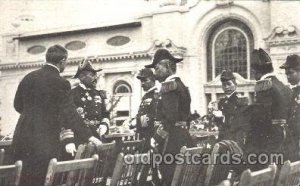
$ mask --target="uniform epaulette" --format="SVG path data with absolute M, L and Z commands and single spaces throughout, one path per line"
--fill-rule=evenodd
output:
M 170 80 L 172 81 L 167 81 L 162 83 L 161 88 L 161 93 L 166 93 L 177 89 L 177 84 L 175 80 Z
M 107 99 L 106 91 L 104 90 L 99 90 L 99 92 L 101 99 Z
M 270 79 L 263 79 L 265 80 L 261 80 L 257 81 L 256 85 L 255 86 L 255 92 L 259 92 L 269 90 L 272 86 L 272 80 Z
M 237 104 L 243 106 L 244 105 L 248 105 L 249 104 L 249 100 L 248 97 L 238 97 L 237 103 L 239 103 Z

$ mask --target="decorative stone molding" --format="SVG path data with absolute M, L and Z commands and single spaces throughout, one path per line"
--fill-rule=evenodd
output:
M 281 26 L 278 26 L 274 28 L 272 32 L 268 37 L 264 39 L 269 46 L 273 46 L 288 45 L 299 43 L 300 43 L 300 32 L 298 28 L 293 25 L 291 25 L 285 28 Z
M 153 56 L 157 49 L 164 48 L 169 50 L 173 55 L 183 57 L 187 50 L 185 47 L 180 47 L 174 44 L 170 39 L 167 39 L 162 41 L 160 40 L 156 40 L 154 41 L 154 45 L 150 48 L 148 54 L 150 55 L 148 56 Z
M 176 46 L 170 39 L 166 39 L 168 40 L 162 41 L 156 40 L 149 49 L 143 51 L 139 51 L 128 53 L 122 53 L 109 55 L 105 55 L 85 56 L 77 58 L 69 58 L 68 60 L 68 64 L 76 65 L 86 57 L 90 59 L 92 63 L 106 62 L 111 61 L 115 61 L 126 60 L 150 58 L 154 55 L 155 51 L 160 48 L 167 48 L 174 55 L 181 56 L 182 58 L 186 51 L 186 48 Z M 14 63 L 4 64 L 0 64 L 0 70 L 22 69 L 29 68 L 37 68 L 42 66 L 45 62 L 41 60 L 39 61 L 24 62 Z
M 216 6 L 219 7 L 228 7 L 232 5 L 233 5 L 234 1 L 232 0 L 216 0 Z

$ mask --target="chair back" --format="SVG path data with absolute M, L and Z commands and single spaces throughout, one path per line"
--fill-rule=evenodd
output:
M 203 163 L 202 165 L 199 161 L 199 164 L 195 164 L 195 162 L 192 162 L 194 158 L 191 157 L 196 155 L 196 154 L 200 155 L 203 153 L 204 147 L 199 147 L 187 148 L 185 145 L 183 148 L 182 146 L 180 153 L 183 154 L 189 153 L 188 154 L 190 155 L 186 157 L 185 156 L 186 161 L 185 160 L 184 164 L 180 164 L 176 165 L 176 166 L 171 186 L 182 186 L 180 185 L 188 186 L 192 186 L 196 185 L 197 181 L 198 181 L 199 175 L 201 172 L 202 167 L 203 169 Z M 191 162 L 192 163 L 187 163 L 187 161 Z M 200 158 L 199 156 L 198 161 Z M 186 158 L 190 158 L 188 159 L 186 159 Z
M 142 162 L 143 156 L 147 156 L 147 154 L 129 154 L 125 155 L 122 153 L 120 153 L 117 159 L 116 166 L 115 166 L 110 186 L 136 186 L 138 185 L 143 186 L 145 182 L 146 177 L 142 178 L 141 174 L 142 175 L 147 175 L 143 173 L 144 168 L 145 170 L 145 165 L 141 164 L 144 162 Z
M 91 158 L 77 160 L 73 160 L 65 161 L 58 162 L 56 158 L 52 159 L 49 164 L 48 169 L 46 176 L 45 182 L 45 186 L 71 186 L 75 185 L 80 186 L 84 186 L 91 185 L 92 180 L 92 176 L 97 162 L 98 160 L 98 155 L 95 155 Z
M 124 155 L 129 154 L 134 154 L 141 153 L 143 149 L 145 142 L 144 138 L 143 140 L 126 141 L 122 141 L 121 147 L 121 151 Z
M 96 166 L 93 177 L 93 184 L 103 184 L 105 185 L 108 175 L 109 177 L 110 166 L 112 166 L 113 158 L 114 153 L 116 144 L 114 140 L 113 142 L 109 143 L 106 143 L 96 146 L 94 144 L 90 143 L 86 145 L 80 145 L 76 154 L 75 159 L 79 159 L 88 158 L 92 157 L 92 155 L 97 154 L 99 158 L 99 159 Z
M 18 161 L 13 165 L 6 165 L 0 166 L 0 186 L 18 186 L 20 181 L 21 174 L 22 168 L 22 161 Z
M 5 151 L 4 149 L 0 149 L 0 166 L 3 165 L 4 161 Z
M 241 162 L 243 157 L 243 152 L 242 150 L 236 142 L 231 140 L 222 140 L 214 145 L 213 149 L 210 156 L 210 163 L 207 168 L 207 170 L 206 177 L 204 182 L 204 186 L 210 186 L 219 184 L 222 181 L 226 179 L 228 174 L 230 170 L 234 170 L 234 172 L 238 175 L 242 174 L 241 173 L 242 167 L 243 165 L 238 164 L 236 165 L 230 163 L 232 162 L 226 163 L 222 162 L 222 155 L 226 156 L 234 154 L 236 155 L 238 154 L 241 156 L 236 158 L 240 158 Z M 226 157 L 230 160 L 231 161 L 230 157 Z
M 279 176 L 277 183 L 277 186 L 299 186 L 300 184 L 300 161 L 292 162 L 292 164 L 289 160 L 285 162 L 280 171 Z
M 252 172 L 251 171 L 250 169 L 245 170 L 242 174 L 240 180 L 238 184 L 238 186 L 273 186 L 276 174 L 277 168 L 277 167 L 274 163 L 267 168 L 260 170 Z

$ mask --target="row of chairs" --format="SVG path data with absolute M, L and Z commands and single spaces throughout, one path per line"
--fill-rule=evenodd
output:
M 299 186 L 300 184 L 300 161 L 294 162 L 290 162 L 289 160 L 284 163 L 284 164 L 282 168 L 278 172 L 278 168 L 275 164 L 269 165 L 269 167 L 264 169 L 252 172 L 249 168 L 243 172 L 239 181 L 232 184 L 232 185 L 243 186 Z
M 115 142 L 95 146 L 91 144 L 80 145 L 74 160 L 58 162 L 56 159 L 52 159 L 49 164 L 48 170 L 45 182 L 45 186 L 56 185 L 104 185 L 108 184 L 114 186 L 123 185 L 145 185 L 146 181 L 150 174 L 150 165 L 142 164 L 141 159 L 142 155 L 140 150 L 144 143 L 141 139 L 140 141 L 125 141 L 119 154 L 114 165 L 113 156 L 114 158 L 116 146 Z M 248 169 L 243 172 L 239 181 L 234 185 L 245 186 L 295 186 L 300 184 L 300 161 L 294 162 L 287 161 L 282 167 L 276 179 L 277 165 L 271 165 L 265 169 L 253 172 Z M 196 185 L 201 186 L 215 185 L 211 182 L 216 179 L 214 170 L 218 167 L 213 164 L 206 166 L 202 164 L 177 164 L 172 182 L 172 186 L 192 186 Z M 2 165 L 4 157 L 4 150 L 0 150 L 0 185 L 18 185 L 22 169 L 22 162 L 18 161 L 13 165 Z M 212 150 L 202 146 L 190 148 L 183 147 L 181 151 L 182 154 L 188 153 L 192 155 L 208 153 Z M 219 146 L 217 143 L 211 152 L 212 154 L 218 152 Z M 110 170 L 114 166 L 111 180 L 107 184 L 107 178 L 111 176 Z M 135 163 L 128 165 L 124 160 L 130 159 Z
M 300 186 L 300 161 L 293 162 L 285 161 L 283 165 L 279 171 L 277 165 L 273 164 L 269 165 L 269 167 L 264 169 L 253 172 L 249 169 L 243 171 L 238 182 L 235 182 L 231 185 L 244 186 Z M 204 186 L 211 186 L 214 180 L 218 180 L 218 176 L 221 176 L 220 171 L 224 174 L 228 173 L 228 170 L 225 170 L 213 164 L 208 166 Z M 220 148 L 219 142 L 213 147 L 212 153 L 218 153 Z M 216 174 L 216 170 L 213 169 L 218 169 L 219 174 Z M 223 186 L 222 184 L 217 186 Z
M 109 177 L 113 174 L 111 185 L 114 183 L 118 185 L 116 180 L 121 180 L 123 174 L 119 175 L 118 173 L 121 167 L 122 167 L 126 164 L 123 162 L 125 154 L 134 158 L 134 154 L 140 153 L 140 151 L 144 145 L 144 140 L 137 140 L 133 141 L 126 141 L 122 142 L 119 149 L 116 148 L 116 142 L 107 143 L 97 146 L 90 144 L 80 145 L 77 152 L 74 160 L 58 162 L 57 159 L 53 159 L 49 162 L 48 171 L 46 177 L 45 184 L 46 186 L 55 185 L 94 185 L 106 185 L 107 179 Z M 15 165 L 8 165 L 2 166 L 4 158 L 4 149 L 0 149 L 0 186 L 17 185 L 19 184 L 22 167 L 22 161 L 17 161 Z M 121 152 L 117 160 L 114 157 Z M 128 167 L 128 171 L 132 171 L 132 167 Z M 118 169 L 113 169 L 112 167 L 119 167 Z M 117 162 L 116 166 L 115 166 L 115 162 Z

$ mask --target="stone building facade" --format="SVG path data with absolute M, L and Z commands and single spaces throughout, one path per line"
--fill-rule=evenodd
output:
M 134 9 L 133 16 L 117 15 L 123 19 L 102 21 L 95 24 L 83 24 L 76 26 L 69 20 L 58 28 L 51 26 L 43 31 L 34 26 L 25 32 L 20 31 L 2 34 L 2 39 L 0 63 L 0 112 L 2 133 L 6 134 L 13 131 L 18 115 L 13 108 L 13 99 L 18 84 L 25 74 L 42 66 L 44 62 L 45 50 L 53 44 L 59 44 L 66 47 L 69 52 L 69 64 L 63 75 L 75 85 L 76 81 L 71 79 L 77 69 L 77 63 L 86 57 L 90 58 L 96 68 L 102 68 L 103 70 L 99 78 L 98 86 L 107 91 L 112 100 L 120 100 L 113 112 L 119 122 L 129 117 L 134 117 L 137 111 L 140 100 L 143 94 L 139 82 L 135 77 L 139 69 L 151 62 L 151 57 L 156 49 L 163 47 L 168 48 L 176 55 L 184 57 L 184 61 L 178 65 L 178 73 L 190 90 L 192 98 L 192 110 L 196 110 L 202 115 L 206 113 L 208 101 L 217 99 L 223 95 L 219 75 L 222 69 L 230 69 L 234 71 L 239 85 L 237 91 L 253 100 L 254 83 L 253 76 L 250 69 L 250 52 L 255 48 L 261 47 L 269 52 L 273 61 L 276 73 L 286 83 L 283 71 L 278 68 L 284 61 L 288 54 L 300 54 L 300 24 L 299 19 L 300 1 L 274 1 L 270 0 L 246 1 L 222 0 L 211 1 L 205 0 L 162 0 L 134 1 L 128 0 L 128 3 L 136 2 L 138 8 Z M 55 15 L 49 19 L 49 24 L 55 17 Z M 112 11 L 115 6 L 108 6 Z

